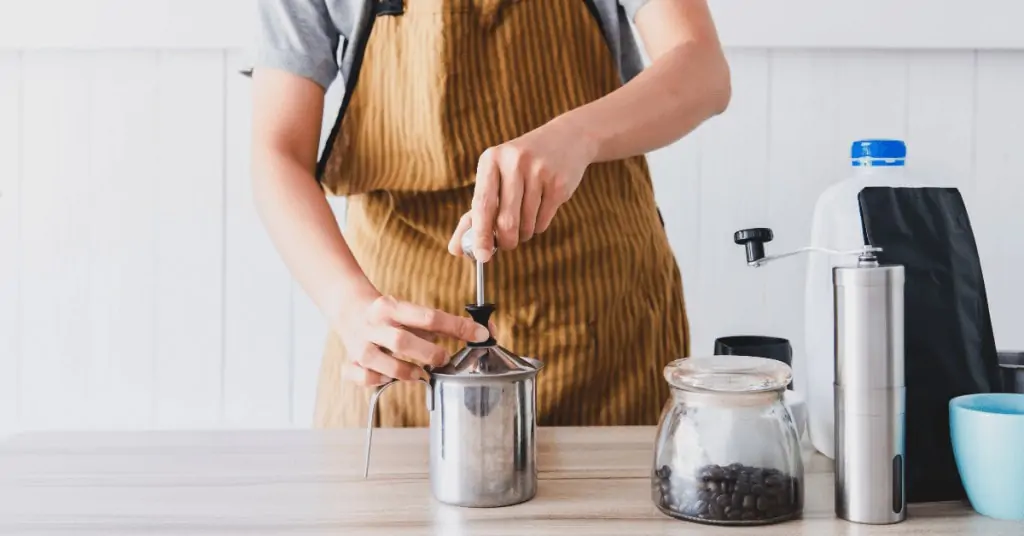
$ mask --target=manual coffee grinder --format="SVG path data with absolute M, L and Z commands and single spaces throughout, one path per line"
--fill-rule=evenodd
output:
M 840 518 L 852 522 L 870 524 L 888 524 L 902 522 L 906 517 L 904 474 L 905 442 L 904 317 L 904 267 L 900 265 L 880 265 L 876 255 L 882 248 L 866 246 L 859 250 L 842 252 L 810 247 L 774 256 L 765 256 L 764 244 L 773 239 L 773 232 L 767 228 L 742 229 L 734 234 L 734 242 L 745 247 L 748 266 L 759 267 L 772 261 L 806 252 L 824 253 L 839 256 L 856 256 L 856 262 L 832 268 L 834 308 L 835 380 L 835 513 Z

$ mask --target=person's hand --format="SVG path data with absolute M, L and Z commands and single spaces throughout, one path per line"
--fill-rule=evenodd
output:
M 364 303 L 358 303 L 353 306 L 342 325 L 336 328 L 348 357 L 342 372 L 343 379 L 360 385 L 373 386 L 389 383 L 393 379 L 408 381 L 429 378 L 423 366 L 439 367 L 445 365 L 451 357 L 442 347 L 434 344 L 438 336 L 447 336 L 468 342 L 483 342 L 489 337 L 489 331 L 470 319 L 387 297 L 381 296 Z
M 462 237 L 471 226 L 476 235 L 473 253 L 476 259 L 487 263 L 494 249 L 493 238 L 496 230 L 498 247 L 505 250 L 512 249 L 547 230 L 558 209 L 573 195 L 596 152 L 595 143 L 573 126 L 564 121 L 555 120 L 518 138 L 486 150 L 479 158 L 472 209 L 462 216 L 448 246 L 449 252 L 457 256 L 463 254 L 461 243 Z

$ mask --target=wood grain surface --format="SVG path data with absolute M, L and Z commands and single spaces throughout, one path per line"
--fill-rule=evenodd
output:
M 1002 522 L 977 515 L 964 503 L 911 505 L 907 522 L 891 526 L 861 526 L 834 518 L 831 462 L 817 454 L 807 454 L 807 492 L 804 519 L 772 526 L 740 529 L 710 527 L 667 518 L 652 506 L 648 476 L 655 429 L 640 428 L 560 428 L 539 430 L 540 483 L 537 498 L 520 506 L 492 509 L 467 509 L 441 505 L 431 497 L 427 479 L 427 435 L 424 429 L 386 429 L 377 431 L 369 479 L 361 478 L 363 431 L 255 431 L 38 433 L 15 437 L 0 445 L 0 534 L 229 534 L 506 535 L 691 535 L 748 533 L 758 535 L 940 535 L 971 534 L 990 536 L 1024 535 L 1024 523 Z

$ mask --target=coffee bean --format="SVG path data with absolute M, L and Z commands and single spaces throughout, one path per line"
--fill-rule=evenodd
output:
M 687 480 L 673 474 L 670 467 L 663 466 L 655 470 L 655 501 L 679 515 L 685 517 L 718 522 L 756 522 L 760 524 L 791 518 L 802 510 L 802 501 L 797 497 L 799 480 L 776 469 L 752 467 L 739 464 L 726 465 L 708 465 L 695 470 L 696 478 Z
M 788 493 L 783 493 L 779 495 L 778 501 L 780 506 L 787 507 L 793 504 L 792 496 Z

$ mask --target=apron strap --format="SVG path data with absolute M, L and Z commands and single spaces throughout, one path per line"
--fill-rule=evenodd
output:
M 376 11 L 377 15 L 388 16 L 393 16 L 402 15 L 404 12 L 405 4 L 404 0 L 376 0 L 377 2 Z

